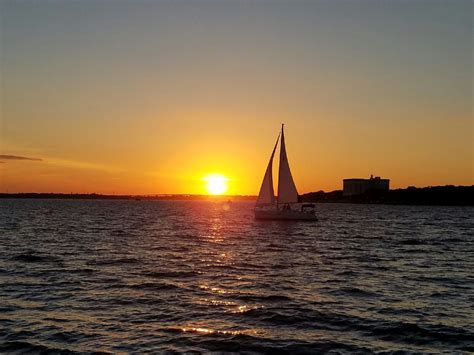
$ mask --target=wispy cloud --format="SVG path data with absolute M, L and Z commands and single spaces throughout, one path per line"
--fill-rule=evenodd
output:
M 0 154 L 0 163 L 7 163 L 7 161 L 40 161 L 45 163 L 46 165 L 59 167 L 76 169 L 95 170 L 102 171 L 110 173 L 115 173 L 120 172 L 124 169 L 122 169 L 112 166 L 101 164 L 59 158 L 48 156 L 41 158 L 37 158 L 24 156 L 12 155 Z
M 36 161 L 42 161 L 42 159 L 29 157 L 12 155 L 0 155 L 0 159 L 5 160 L 19 160 Z
M 107 172 L 114 173 L 122 171 L 122 169 L 115 167 L 107 165 L 87 162 L 50 157 L 47 157 L 46 162 L 47 164 L 60 167 L 78 169 L 95 170 Z

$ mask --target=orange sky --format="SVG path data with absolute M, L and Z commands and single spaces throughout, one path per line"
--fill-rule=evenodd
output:
M 0 154 L 41 159 L 31 160 L 0 157 L 0 192 L 64 192 L 121 194 L 206 193 L 204 175 L 218 172 L 230 178 L 227 194 L 256 194 L 281 123 L 285 122 L 288 157 L 299 192 L 341 189 L 343 178 L 377 175 L 391 179 L 391 187 L 474 184 L 474 132 L 472 112 L 472 2 L 403 2 L 367 1 L 356 6 L 350 2 L 313 2 L 262 3 L 197 1 L 193 2 L 50 2 L 44 3 L 4 1 L 1 6 L 0 68 L 1 92 Z

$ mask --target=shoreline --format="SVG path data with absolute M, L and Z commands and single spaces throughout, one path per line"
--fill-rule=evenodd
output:
M 409 187 L 405 189 L 397 189 L 385 191 L 377 190 L 372 190 L 360 195 L 350 196 L 344 196 L 342 190 L 337 190 L 330 192 L 321 191 L 308 193 L 300 195 L 301 202 L 322 203 L 337 203 L 399 205 L 454 206 L 474 206 L 474 185 L 470 186 L 440 186 L 419 188 L 413 187 Z M 112 195 L 92 193 L 88 194 L 44 193 L 33 193 L 0 193 L 0 199 L 45 199 L 90 200 L 125 200 L 148 201 L 214 201 L 218 202 L 235 201 L 255 201 L 257 196 L 249 195 L 223 195 L 219 196 L 207 195 L 179 194 L 135 195 Z

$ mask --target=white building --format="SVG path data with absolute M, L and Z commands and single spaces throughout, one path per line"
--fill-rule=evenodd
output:
M 343 196 L 351 196 L 363 194 L 369 190 L 389 190 L 389 179 L 383 179 L 379 177 L 374 177 L 371 175 L 370 179 L 357 178 L 345 179 L 343 181 Z

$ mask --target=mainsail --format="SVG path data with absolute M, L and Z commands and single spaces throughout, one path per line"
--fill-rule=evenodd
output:
M 256 205 L 259 206 L 266 205 L 270 205 L 275 203 L 275 199 L 273 186 L 272 167 L 273 159 L 280 135 L 279 135 L 277 139 L 269 161 L 260 190 L 257 200 Z
M 284 137 L 283 124 L 282 126 L 281 135 L 280 158 L 279 167 L 278 190 L 278 194 L 277 201 L 279 204 L 284 203 L 298 203 L 298 193 L 290 171 L 289 165 L 287 157 Z

